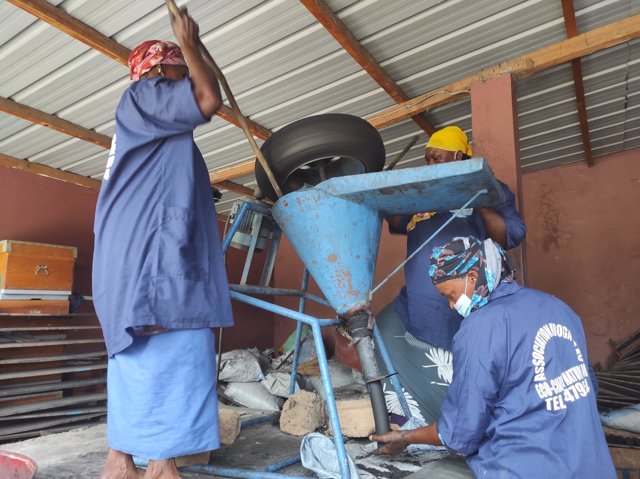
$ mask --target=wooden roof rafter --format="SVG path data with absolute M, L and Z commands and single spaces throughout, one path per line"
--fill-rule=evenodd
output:
M 579 121 L 586 163 L 590 167 L 594 165 L 592 153 L 588 121 L 584 88 L 584 84 L 580 58 L 571 60 L 573 79 L 577 104 Z M 565 27 L 568 38 L 572 38 L 578 35 L 577 25 L 573 0 L 561 0 Z
M 65 12 L 61 9 L 44 0 L 7 0 L 11 3 L 69 35 L 127 67 L 130 50 Z M 16 116 L 24 120 L 41 125 L 94 144 L 109 149 L 112 138 L 58 117 L 0 96 L 0 111 Z M 51 175 L 44 175 L 58 178 L 76 184 L 80 184 L 78 178 L 85 178 L 92 181 L 96 180 L 42 165 L 52 171 L 47 170 Z M 250 119 L 246 119 L 252 134 L 257 137 L 264 140 L 270 136 L 271 131 Z M 231 109 L 224 104 L 216 115 L 230 123 L 239 126 L 239 121 Z M 227 184 L 226 189 L 250 196 L 254 196 L 251 190 L 233 182 L 226 178 Z M 21 160 L 5 155 L 0 154 L 0 166 L 13 167 L 9 164 L 18 165 L 27 160 Z M 35 171 L 35 168 L 20 167 L 21 170 Z M 64 174 L 56 175 L 56 171 Z
M 101 182 L 98 180 L 90 178 L 37 163 L 7 155 L 0 153 L 0 167 L 24 171 L 49 178 L 62 181 L 87 188 L 97 192 L 100 188 Z
M 367 50 L 327 4 L 324 0 L 299 0 L 334 38 L 341 46 L 389 95 L 397 103 L 408 101 L 409 97 Z M 412 120 L 424 131 L 429 135 L 436 131 L 422 113 L 413 116 Z
M 128 61 L 129 49 L 70 15 L 62 9 L 51 4 L 45 0 L 7 0 L 12 4 L 24 10 L 45 22 L 113 59 L 128 68 Z M 247 118 L 250 131 L 256 137 L 264 140 L 270 136 L 271 131 L 263 126 Z M 239 122 L 234 112 L 227 105 L 223 105 L 216 114 L 229 123 L 239 126 Z
M 412 117 L 429 109 L 459 100 L 469 96 L 472 82 L 483 81 L 508 73 L 522 78 L 538 72 L 640 37 L 640 15 L 635 15 L 578 35 L 574 37 L 540 49 L 482 71 L 423 94 L 365 117 L 374 127 L 381 129 Z M 229 179 L 246 174 L 251 171 L 253 161 L 239 163 L 227 170 L 223 179 Z

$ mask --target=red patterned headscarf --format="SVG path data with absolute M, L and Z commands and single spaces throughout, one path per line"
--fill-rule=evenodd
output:
M 180 65 L 186 65 L 186 62 L 179 46 L 173 42 L 156 40 L 149 40 L 142 43 L 132 50 L 128 58 L 128 63 L 130 70 L 130 76 L 133 81 L 138 81 L 141 77 L 155 66 L 159 64 Z

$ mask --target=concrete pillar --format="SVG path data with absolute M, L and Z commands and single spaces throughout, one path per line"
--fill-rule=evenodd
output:
M 471 87 L 471 106 L 472 116 L 473 150 L 474 156 L 482 156 L 486 158 L 496 177 L 508 185 L 515 194 L 518 208 L 524 218 L 524 207 L 521 191 L 521 175 L 519 149 L 517 113 L 515 90 L 515 84 L 510 73 L 482 82 L 474 82 Z M 526 261 L 524 244 L 511 251 L 509 255 L 518 271 L 518 280 L 522 283 L 526 283 Z

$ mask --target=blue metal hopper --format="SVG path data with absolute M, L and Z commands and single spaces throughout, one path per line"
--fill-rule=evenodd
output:
M 335 178 L 325 181 L 314 187 L 307 188 L 285 195 L 274 206 L 273 215 L 332 307 L 342 317 L 367 307 L 372 286 L 383 218 L 387 215 L 397 215 L 428 211 L 447 212 L 461 207 L 481 190 L 487 190 L 467 206 L 473 207 L 494 206 L 504 201 L 503 191 L 483 157 L 436 165 Z

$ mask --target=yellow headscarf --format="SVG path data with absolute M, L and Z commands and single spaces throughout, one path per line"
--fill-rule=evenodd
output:
M 425 148 L 436 148 L 448 151 L 461 151 L 468 156 L 472 156 L 472 152 L 467 136 L 463 130 L 457 126 L 448 126 L 437 131 L 431 135 Z

